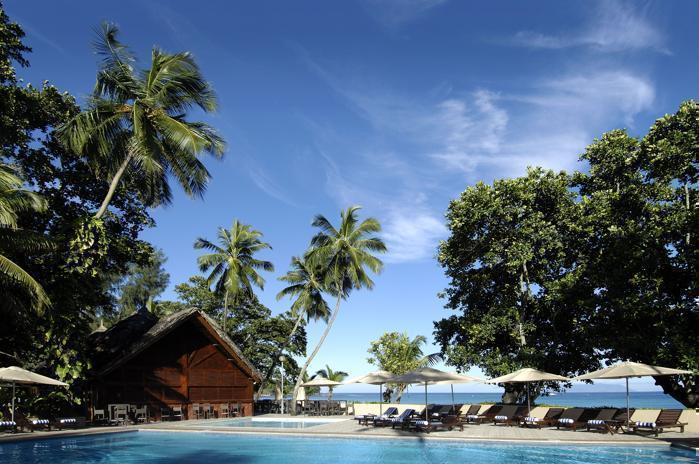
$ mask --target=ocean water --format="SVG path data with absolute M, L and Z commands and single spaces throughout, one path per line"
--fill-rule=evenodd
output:
M 568 407 L 596 407 L 605 406 L 622 408 L 626 406 L 626 392 L 567 392 L 552 396 L 538 397 L 535 403 Z M 630 406 L 634 408 L 683 408 L 683 405 L 671 397 L 661 392 L 630 392 Z M 501 398 L 501 393 L 454 393 L 454 402 L 464 404 L 491 402 L 499 402 Z M 333 399 L 357 402 L 379 402 L 378 386 L 376 393 L 347 393 L 337 392 L 333 393 Z M 432 393 L 428 391 L 428 403 L 441 404 L 449 404 L 453 401 L 450 393 Z M 401 403 L 423 404 L 425 400 L 424 392 L 414 392 L 404 393 Z M 325 395 L 312 396 L 312 399 L 327 399 Z
M 264 435 L 233 435 L 210 433 L 127 432 L 75 438 L 58 438 L 0 444 L 0 461 L 4 464 L 29 464 L 36 463 L 67 464 L 104 463 L 135 464 L 215 463 L 294 464 L 337 463 L 360 464 L 458 463 L 539 464 L 635 464 L 696 462 L 694 453 L 671 449 L 667 446 L 576 446 L 457 442 L 436 442 L 432 440 L 388 440 L 287 437 Z

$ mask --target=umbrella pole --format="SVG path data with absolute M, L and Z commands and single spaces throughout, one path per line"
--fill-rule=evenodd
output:
M 425 419 L 429 424 L 428 413 L 428 406 L 427 387 L 427 382 L 425 382 Z
M 526 386 L 527 392 L 526 390 L 527 399 L 528 411 L 528 415 L 531 416 L 530 396 L 530 387 L 529 382 L 526 382 Z
M 625 378 L 626 384 L 626 395 L 627 415 L 627 429 L 629 428 L 630 422 L 630 415 L 629 394 L 629 378 L 627 377 Z
M 14 423 L 15 411 L 15 383 L 13 380 L 12 385 L 12 412 L 11 416 L 13 417 L 11 419 Z
M 382 406 L 383 402 L 382 385 L 384 384 L 379 384 L 380 390 L 380 396 L 379 400 L 380 408 L 380 417 L 382 414 Z
M 452 414 L 455 415 L 456 415 L 455 404 L 454 397 L 454 393 L 453 384 L 450 384 L 451 388 L 452 407 Z

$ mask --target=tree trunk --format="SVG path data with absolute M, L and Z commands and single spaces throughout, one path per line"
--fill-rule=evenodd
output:
M 227 313 L 228 311 L 228 290 L 226 290 L 224 296 L 224 304 L 222 314 L 222 328 L 225 334 L 226 332 Z
M 664 393 L 669 395 L 676 400 L 688 408 L 699 408 L 699 376 L 681 376 L 682 380 L 687 379 L 684 384 L 680 384 L 675 376 L 654 376 L 655 384 L 662 387 Z
M 690 208 L 691 210 L 690 199 L 690 194 L 688 186 L 686 182 L 684 185 L 685 195 L 685 205 L 689 216 Z M 691 235 L 690 231 L 687 231 L 686 236 L 686 242 L 689 247 L 690 244 Z
M 299 311 L 299 315 L 296 320 L 295 324 L 292 330 L 289 335 L 288 339 L 272 360 L 271 364 L 261 381 L 258 389 L 256 395 L 256 399 L 258 399 L 266 385 L 267 381 L 272 374 L 276 365 L 276 363 L 279 357 L 288 347 L 291 343 L 292 339 L 299 327 L 305 313 L 303 311 Z
M 100 207 L 97 212 L 94 216 L 94 218 L 98 219 L 102 217 L 106 212 L 110 202 L 126 169 L 132 158 L 131 154 L 129 154 L 122 163 L 112 179 L 107 193 Z
M 342 293 L 339 292 L 335 308 L 318 343 L 311 354 L 307 359 L 300 371 L 293 391 L 292 402 L 292 414 L 296 415 L 296 403 L 300 386 L 303 381 L 303 376 L 324 342 L 339 312 L 342 297 Z

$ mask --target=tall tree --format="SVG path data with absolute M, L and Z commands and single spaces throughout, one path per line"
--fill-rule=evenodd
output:
M 153 47 L 150 67 L 139 71 L 135 66 L 135 58 L 128 48 L 117 40 L 118 29 L 115 25 L 104 23 L 98 33 L 95 50 L 102 58 L 98 71 L 95 88 L 86 108 L 60 128 L 59 135 L 69 149 L 86 156 L 98 176 L 109 180 L 109 187 L 94 217 L 101 218 L 105 213 L 123 177 L 128 176 L 136 181 L 130 185 L 136 187 L 147 205 L 152 206 L 170 202 L 172 196 L 168 181 L 168 176 L 173 176 L 189 196 L 199 196 L 204 192 L 210 175 L 198 157 L 204 151 L 221 158 L 224 151 L 224 142 L 211 127 L 202 122 L 187 121 L 186 113 L 195 107 L 205 112 L 213 112 L 217 105 L 215 95 L 190 53 L 186 52 L 171 54 Z
M 117 296 L 118 311 L 117 318 L 122 318 L 137 311 L 150 310 L 158 311 L 155 299 L 168 287 L 170 275 L 162 268 L 167 259 L 161 250 L 156 250 L 144 266 L 133 262 L 129 267 L 128 273 L 115 285 L 115 292 Z
M 371 364 L 376 365 L 379 369 L 387 371 L 395 375 L 401 375 L 418 368 L 433 365 L 442 360 L 441 354 L 437 353 L 425 355 L 423 349 L 427 339 L 422 334 L 410 339 L 407 333 L 389 332 L 383 334 L 378 340 L 372 341 L 368 350 L 370 357 L 366 360 Z M 403 392 L 408 388 L 406 384 L 387 385 L 387 396 L 396 395 L 396 402 L 400 403 Z
M 295 299 L 291 306 L 291 314 L 296 319 L 289 336 L 290 343 L 304 319 L 308 322 L 312 320 L 316 321 L 321 319 L 327 323 L 331 311 L 323 296 L 323 283 L 322 268 L 312 265 L 304 258 L 293 257 L 291 263 L 291 269 L 279 279 L 290 284 L 277 294 L 278 300 L 287 296 Z M 258 395 L 264 390 L 267 381 L 276 365 L 276 361 L 270 367 L 263 378 L 258 389 Z
M 466 189 L 459 198 L 451 202 L 447 215 L 451 236 L 440 245 L 439 260 L 451 282 L 444 294 L 447 300 L 446 307 L 457 313 L 436 323 L 435 335 L 449 364 L 465 370 L 474 365 L 481 366 L 488 376 L 498 376 L 523 367 L 533 367 L 566 375 L 597 367 L 593 341 L 584 327 L 593 312 L 588 305 L 590 284 L 580 277 L 577 253 L 585 243 L 577 222 L 580 212 L 574 193 L 569 190 L 570 177 L 564 173 L 530 169 L 525 177 L 497 180 L 491 185 L 479 183 Z M 520 402 L 526 399 L 524 389 L 515 384 L 507 384 L 503 402 Z
M 338 370 L 337 371 L 330 368 L 330 366 L 326 364 L 325 368 L 317 371 L 315 375 L 322 377 L 335 382 L 341 382 L 349 375 L 346 372 Z M 332 401 L 332 397 L 334 388 L 333 386 L 328 386 L 329 392 L 328 396 L 328 400 Z
M 231 229 L 219 228 L 218 237 L 219 245 L 199 237 L 194 244 L 195 249 L 203 249 L 213 252 L 199 257 L 197 261 L 202 272 L 210 272 L 207 278 L 208 285 L 214 285 L 216 291 L 224 296 L 222 326 L 226 331 L 226 322 L 228 317 L 229 297 L 234 305 L 240 303 L 244 297 L 251 297 L 253 293 L 253 286 L 263 289 L 265 281 L 257 270 L 262 270 L 271 272 L 275 269 L 272 262 L 256 259 L 255 254 L 265 249 L 272 249 L 269 244 L 261 240 L 262 233 L 236 219 L 233 223 Z
M 378 273 L 383 269 L 383 262 L 373 254 L 387 251 L 384 242 L 375 235 L 381 231 L 380 223 L 375 218 L 367 218 L 359 224 L 357 216 L 360 206 L 352 206 L 341 212 L 339 228 L 335 228 L 329 220 L 321 215 L 316 216 L 312 224 L 321 230 L 311 239 L 311 247 L 307 254 L 307 260 L 314 266 L 319 266 L 324 276 L 324 290 L 336 298 L 335 307 L 322 335 L 313 351 L 307 359 L 302 367 L 293 392 L 293 401 L 295 405 L 303 375 L 319 351 L 339 313 L 341 301 L 349 296 L 352 291 L 364 288 L 372 289 L 374 284 L 367 271 Z
M 0 287 L 3 291 L 3 301 L 0 305 L 12 311 L 19 311 L 23 307 L 16 295 L 17 290 L 30 295 L 36 310 L 40 312 L 46 306 L 50 304 L 49 298 L 41 285 L 26 271 L 5 255 L 9 252 L 20 253 L 41 252 L 50 250 L 50 243 L 43 237 L 18 227 L 18 215 L 22 213 L 44 211 L 47 203 L 38 195 L 23 188 L 23 182 L 16 174 L 16 170 L 10 166 L 0 163 Z

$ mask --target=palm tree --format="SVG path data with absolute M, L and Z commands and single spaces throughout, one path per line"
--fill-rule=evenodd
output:
M 322 270 L 317 266 L 313 266 L 304 258 L 292 257 L 291 269 L 279 279 L 290 284 L 280 291 L 277 296 L 278 300 L 288 296 L 295 299 L 291 306 L 291 313 L 296 319 L 288 338 L 275 357 L 260 383 L 258 394 L 263 390 L 276 365 L 276 361 L 283 352 L 290 344 L 304 317 L 307 322 L 321 320 L 327 322 L 331 311 L 323 296 L 323 281 Z
M 242 296 L 251 296 L 253 292 L 253 285 L 263 290 L 265 281 L 257 270 L 274 271 L 272 262 L 255 259 L 254 255 L 264 249 L 272 249 L 269 244 L 261 240 L 262 233 L 254 229 L 249 225 L 242 223 L 235 219 L 230 230 L 221 227 L 218 231 L 218 241 L 220 246 L 206 239 L 198 238 L 194 244 L 194 248 L 212 251 L 212 253 L 203 255 L 198 258 L 198 262 L 201 272 L 207 272 L 211 270 L 206 280 L 209 285 L 215 285 L 215 291 L 220 294 L 224 294 L 224 305 L 222 313 L 222 325 L 225 332 L 228 313 L 228 305 L 229 297 L 236 304 L 240 303 Z
M 348 375 L 348 373 L 341 371 L 334 371 L 326 364 L 325 369 L 321 369 L 316 372 L 316 376 L 320 376 L 332 381 L 338 382 L 342 382 Z M 328 386 L 329 390 L 328 399 L 330 402 L 332 399 L 334 386 Z
M 18 228 L 18 214 L 24 212 L 40 212 L 46 209 L 46 201 L 35 193 L 24 189 L 22 181 L 13 167 L 5 164 L 0 164 L 0 292 L 3 296 L 2 306 L 15 309 L 22 306 L 11 290 L 19 289 L 30 296 L 33 301 L 36 310 L 40 312 L 44 307 L 50 305 L 50 301 L 41 285 L 21 267 L 6 256 L 7 253 L 25 253 L 50 250 L 51 244 L 44 237 Z
M 106 177 L 110 182 L 108 191 L 94 217 L 102 218 L 123 176 L 127 176 L 149 206 L 170 203 L 172 195 L 168 182 L 169 175 L 176 178 L 186 193 L 191 196 L 199 196 L 204 192 L 210 175 L 198 157 L 204 151 L 220 158 L 226 145 L 211 127 L 201 122 L 193 122 L 186 119 L 186 112 L 195 107 L 207 112 L 215 111 L 217 104 L 215 94 L 203 77 L 191 54 L 186 52 L 170 54 L 153 47 L 150 68 L 138 71 L 134 66 L 136 60 L 127 47 L 117 40 L 118 29 L 114 24 L 102 23 L 95 46 L 97 53 L 102 57 L 94 90 L 86 109 L 58 129 L 58 136 L 68 148 L 87 157 L 98 175 Z
M 312 224 L 321 230 L 313 237 L 307 259 L 312 265 L 321 267 L 324 278 L 323 290 L 336 298 L 335 308 L 318 343 L 302 367 L 294 389 L 293 396 L 295 402 L 303 376 L 324 342 L 339 312 L 341 301 L 347 298 L 353 289 L 373 288 L 373 282 L 367 273 L 367 269 L 374 273 L 380 273 L 383 267 L 383 262 L 371 253 L 382 253 L 387 250 L 383 241 L 374 235 L 382 230 L 377 219 L 369 218 L 358 224 L 357 213 L 360 206 L 352 206 L 341 212 L 340 228 L 335 228 L 330 221 L 321 215 L 316 216 Z

